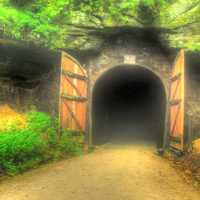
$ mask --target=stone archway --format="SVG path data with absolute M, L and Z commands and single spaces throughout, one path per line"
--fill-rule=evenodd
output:
M 154 142 L 159 147 L 163 147 L 163 139 L 165 130 L 166 105 L 167 101 L 165 88 L 161 79 L 152 71 L 144 67 L 137 65 L 119 65 L 108 70 L 101 75 L 96 82 L 93 89 L 92 98 L 93 140 L 94 144 L 100 144 L 108 142 L 128 142 L 141 141 Z

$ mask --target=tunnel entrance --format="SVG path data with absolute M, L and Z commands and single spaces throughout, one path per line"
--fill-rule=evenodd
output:
M 111 142 L 123 143 L 124 142 L 152 142 L 158 146 L 156 147 L 161 147 L 163 142 L 165 123 L 166 101 L 166 97 L 164 85 L 158 76 L 151 71 L 142 66 L 121 65 L 113 68 L 104 73 L 97 81 L 94 87 L 93 92 L 92 114 L 93 120 L 93 140 L 94 144 L 101 144 Z

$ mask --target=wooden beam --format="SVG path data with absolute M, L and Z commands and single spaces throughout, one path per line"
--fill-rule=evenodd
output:
M 87 100 L 87 98 L 86 97 L 76 96 L 70 96 L 66 94 L 62 94 L 61 97 L 64 98 L 68 100 L 75 101 L 79 101 L 83 102 Z
M 79 96 L 82 96 L 80 91 L 78 89 L 76 85 L 71 81 L 70 80 L 67 76 L 64 76 L 64 77 L 67 81 L 73 88 Z
M 78 79 L 83 80 L 87 80 L 87 77 L 79 74 L 75 74 L 75 73 L 69 71 L 63 70 L 62 73 L 64 75 L 69 76 L 69 77 Z
M 83 131 L 83 129 L 76 117 L 75 115 L 71 110 L 66 101 L 62 102 L 64 103 L 67 108 L 67 109 L 72 117 L 72 120 L 73 118 L 80 131 Z

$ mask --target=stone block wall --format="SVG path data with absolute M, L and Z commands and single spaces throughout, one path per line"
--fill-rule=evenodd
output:
M 163 83 L 166 89 L 167 94 L 168 92 L 168 83 L 171 65 L 167 54 L 161 49 L 163 48 L 155 47 L 151 44 L 134 41 L 123 41 L 119 40 L 113 44 L 105 44 L 102 50 L 98 56 L 89 59 L 85 64 L 91 71 L 91 81 L 93 87 L 97 80 L 105 71 L 114 67 L 118 65 L 128 64 L 135 65 L 140 65 L 145 67 L 149 69 L 159 76 Z M 130 57 L 130 60 L 127 60 L 127 57 Z
M 200 138 L 200 80 L 195 78 L 197 76 L 194 74 L 190 74 L 190 76 L 187 81 L 186 94 L 187 94 L 186 99 L 186 113 L 191 119 L 191 123 L 192 135 L 193 139 Z

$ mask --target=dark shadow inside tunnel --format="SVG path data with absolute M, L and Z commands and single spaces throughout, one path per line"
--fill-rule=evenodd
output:
M 93 144 L 101 144 L 111 142 L 136 142 L 140 141 L 153 142 L 159 147 L 162 147 L 164 132 L 166 104 L 166 96 L 164 86 L 159 77 L 151 71 L 141 66 L 124 65 L 120 66 L 117 66 L 104 73 L 97 81 L 93 90 L 92 102 L 93 136 Z

